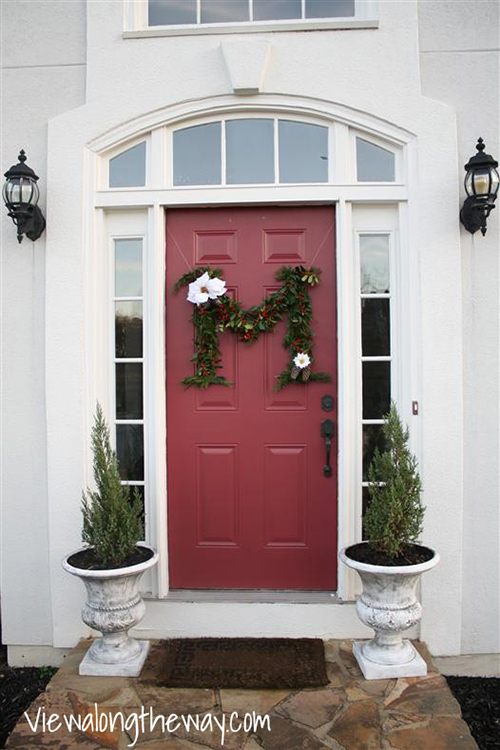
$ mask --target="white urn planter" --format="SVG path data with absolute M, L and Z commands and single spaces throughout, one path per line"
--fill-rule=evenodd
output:
M 398 677 L 422 676 L 427 674 L 427 665 L 408 639 L 403 639 L 403 633 L 421 620 L 422 608 L 416 594 L 417 585 L 421 574 L 435 567 L 440 559 L 438 553 L 432 550 L 433 555 L 428 561 L 412 565 L 392 566 L 375 565 L 357 561 L 349 556 L 349 548 L 344 548 L 339 554 L 340 559 L 344 564 L 358 572 L 362 581 L 363 591 L 356 603 L 356 610 L 362 622 L 376 632 L 374 638 L 369 641 L 356 641 L 353 645 L 353 652 L 366 680 L 387 679 Z
M 82 610 L 82 618 L 85 624 L 102 633 L 102 637 L 94 641 L 80 664 L 79 675 L 124 676 L 139 676 L 149 649 L 149 641 L 130 638 L 128 631 L 142 620 L 145 613 L 145 605 L 139 592 L 139 582 L 144 572 L 157 564 L 159 556 L 156 551 L 144 544 L 140 543 L 136 546 L 151 550 L 152 556 L 143 562 L 127 567 L 102 570 L 77 568 L 68 561 L 86 548 L 82 548 L 64 558 L 63 567 L 67 572 L 80 578 L 85 585 L 87 592 L 87 600 Z

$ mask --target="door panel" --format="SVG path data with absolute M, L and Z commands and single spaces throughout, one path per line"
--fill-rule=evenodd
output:
M 319 427 L 325 417 L 336 419 L 336 284 L 335 280 L 334 215 L 333 207 L 182 209 L 167 211 L 167 298 L 166 320 L 167 342 L 167 402 L 168 512 L 170 587 L 178 588 L 336 589 L 337 488 L 336 439 L 332 447 L 333 477 L 324 477 L 325 448 Z M 281 265 L 317 265 L 322 271 L 321 284 L 311 290 L 315 331 L 314 370 L 331 372 L 332 382 L 288 386 L 278 393 L 274 392 L 275 378 L 289 361 L 282 343 L 286 327 L 284 320 L 249 346 L 244 344 L 228 331 L 221 336 L 222 374 L 233 382 L 233 387 L 211 386 L 206 390 L 186 389 L 180 381 L 192 371 L 193 330 L 190 321 L 192 310 L 183 289 L 174 297 L 171 289 L 179 277 L 195 266 L 222 267 L 229 292 L 246 308 L 260 303 L 263 297 L 280 287 L 274 276 Z M 321 410 L 321 396 L 327 392 L 334 396 L 335 410 L 327 414 Z

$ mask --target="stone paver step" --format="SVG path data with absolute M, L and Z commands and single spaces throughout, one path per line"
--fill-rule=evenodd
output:
M 79 643 L 28 712 L 29 720 L 23 716 L 7 741 L 7 750 L 31 750 L 35 748 L 50 748 L 54 750 L 123 750 L 132 745 L 137 750 L 217 750 L 222 747 L 228 750 L 395 750 L 476 750 L 476 745 L 443 676 L 438 673 L 424 644 L 414 643 L 429 666 L 426 677 L 365 681 L 353 656 L 351 641 L 326 641 L 325 648 L 330 684 L 325 687 L 301 690 L 185 689 L 152 687 L 132 678 L 78 676 L 78 665 L 89 644 L 88 640 Z

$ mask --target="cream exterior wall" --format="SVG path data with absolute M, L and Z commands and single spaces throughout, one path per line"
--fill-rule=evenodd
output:
M 2 301 L 2 367 L 1 558 L 2 631 L 4 644 L 52 644 L 52 620 L 49 560 L 45 379 L 45 325 L 46 279 L 45 274 L 46 234 L 34 244 L 26 238 L 20 246 L 5 210 L 1 213 L 2 259 L 1 293 Z M 20 0 L 0 4 L 2 27 L 2 128 L 1 147 L 3 172 L 16 162 L 20 147 L 26 150 L 29 162 L 40 176 L 41 206 L 44 213 L 46 202 L 47 144 L 48 121 L 62 112 L 81 105 L 85 98 L 85 2 L 68 3 L 61 24 L 61 2 L 34 3 Z
M 461 653 L 494 652 L 500 651 L 500 569 L 498 548 L 500 536 L 500 316 L 499 209 L 497 205 L 491 216 L 486 237 L 471 235 L 462 227 L 460 233 L 463 299 L 463 464 L 462 605 Z M 472 153 L 474 140 L 483 136 L 487 151 L 498 160 L 500 153 L 500 123 L 498 99 L 500 88 L 499 42 L 500 38 L 500 4 L 495 0 L 471 3 L 459 0 L 450 2 L 419 3 L 422 90 L 424 94 L 450 104 L 457 111 L 458 167 L 460 182 L 465 174 L 463 167 Z M 470 33 L 477 25 L 481 30 L 481 34 Z M 464 188 L 460 186 L 460 198 L 464 197 Z
M 70 647 L 85 631 L 79 616 L 84 590 L 60 569 L 62 556 L 79 545 L 81 488 L 90 480 L 87 444 L 92 411 L 88 387 L 94 376 L 88 356 L 89 287 L 96 282 L 89 273 L 87 251 L 92 195 L 91 155 L 86 145 L 113 128 L 149 112 L 180 103 L 233 95 L 220 47 L 221 40 L 238 39 L 237 35 L 122 39 L 123 11 L 121 2 L 89 2 L 83 15 L 84 3 L 65 3 L 64 25 L 60 19 L 60 3 L 8 2 L 4 3 L 4 34 L 12 36 L 22 20 L 34 45 L 26 57 L 33 69 L 4 72 L 3 95 L 17 107 L 4 108 L 5 129 L 3 165 L 9 166 L 23 146 L 47 191 L 47 233 L 33 246 L 26 239 L 19 249 L 11 223 L 3 212 L 4 258 L 4 416 L 2 613 L 5 643 Z M 496 367 L 489 345 L 498 293 L 493 283 L 494 249 L 478 258 L 498 237 L 498 209 L 492 214 L 487 239 L 472 239 L 459 229 L 461 166 L 471 154 L 478 134 L 488 139 L 483 125 L 491 122 L 491 108 L 476 107 L 477 121 L 466 120 L 460 107 L 457 139 L 456 104 L 446 80 L 453 66 L 432 68 L 432 47 L 458 49 L 453 25 L 447 38 L 436 36 L 435 17 L 442 3 L 427 2 L 420 5 L 420 41 L 417 2 L 381 2 L 379 30 L 292 32 L 254 35 L 273 44 L 264 90 L 267 99 L 287 94 L 300 102 L 334 102 L 375 116 L 415 134 L 418 157 L 411 163 L 416 179 L 410 200 L 412 236 L 418 251 L 416 287 L 420 303 L 421 342 L 415 342 L 421 412 L 411 428 L 417 434 L 427 509 L 424 541 L 439 549 L 443 562 L 422 584 L 424 615 L 421 632 L 434 654 L 456 654 L 464 650 L 495 651 L 488 621 L 496 605 L 469 566 L 476 539 L 495 531 L 495 487 L 477 477 L 482 469 L 498 473 L 498 452 L 485 458 L 476 438 L 462 429 L 473 427 L 479 407 L 489 424 L 487 446 L 498 445 L 498 370 L 492 374 L 487 393 L 496 392 L 496 406 L 473 388 L 477 372 Z M 142 628 L 150 635 L 185 634 L 195 618 L 202 634 L 208 618 L 233 633 L 254 634 L 310 633 L 315 623 L 291 605 L 225 605 L 214 613 L 214 605 L 180 605 L 152 602 Z M 360 636 L 351 605 L 330 605 L 315 614 L 319 634 L 329 637 Z M 469 102 L 477 82 L 456 75 L 466 89 L 459 101 Z M 21 106 L 16 74 L 32 94 Z M 478 492 L 485 499 L 485 517 L 477 514 Z M 11 44 L 11 59 L 22 65 L 18 48 Z M 493 555 L 481 546 L 481 553 L 491 564 Z M 477 334 L 471 355 L 469 333 Z M 475 281 L 463 294 L 464 279 Z M 259 100 L 259 95 L 244 98 L 250 104 Z M 468 25 L 468 41 L 476 28 Z M 483 24 L 476 32 L 479 46 Z M 485 609 L 478 613 L 470 601 Z

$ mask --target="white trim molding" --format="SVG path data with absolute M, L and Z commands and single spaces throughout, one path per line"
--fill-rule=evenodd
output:
M 101 188 L 107 183 L 100 161 L 107 164 L 110 157 L 148 133 L 148 173 L 152 175 L 149 186 L 143 188 L 99 189 L 93 193 L 96 218 L 102 215 L 106 218 L 99 223 L 101 235 L 88 250 L 95 258 L 92 267 L 99 277 L 97 267 L 112 236 L 142 235 L 148 249 L 145 271 L 145 363 L 145 421 L 147 538 L 161 552 L 158 568 L 146 582 L 147 591 L 159 599 L 168 598 L 167 485 L 164 302 L 165 254 L 164 213 L 169 207 L 221 205 L 294 205 L 330 204 L 336 207 L 336 252 L 337 256 L 339 409 L 338 548 L 360 541 L 362 504 L 361 335 L 357 235 L 361 230 L 391 233 L 394 254 L 400 255 L 397 205 L 407 205 L 409 190 L 404 177 L 411 171 L 406 167 L 407 144 L 413 142 L 412 134 L 355 112 L 353 123 L 344 107 L 339 122 L 325 109 L 314 115 L 310 106 L 286 107 L 280 96 L 265 102 L 251 107 L 225 101 L 184 104 L 142 117 L 90 142 L 87 154 L 94 160 Z M 333 160 L 329 183 L 310 185 L 174 186 L 166 164 L 171 164 L 172 132 L 181 122 L 202 123 L 228 115 L 238 117 L 260 116 L 263 111 L 327 125 L 330 129 L 330 154 Z M 370 133 L 377 131 L 373 139 L 398 152 L 398 182 L 361 184 L 356 182 L 353 132 L 366 134 L 364 123 Z M 87 339 L 95 344 L 92 372 L 101 371 L 96 381 L 107 387 L 107 403 L 112 407 L 113 397 L 109 390 L 113 375 L 102 371 L 109 358 L 102 357 L 100 311 L 106 310 L 106 302 L 93 301 L 94 331 Z M 399 343 L 407 327 L 403 320 L 398 322 L 393 395 L 398 397 L 400 377 L 405 380 L 411 376 L 409 364 L 399 359 L 404 346 Z M 352 600 L 358 591 L 357 577 L 343 566 L 339 566 L 338 600 Z M 399 276 L 410 271 L 398 262 L 394 267 L 392 280 L 396 288 L 408 286 Z
M 321 120 L 343 124 L 360 130 L 365 137 L 371 135 L 382 139 L 386 147 L 392 143 L 394 147 L 406 145 L 415 138 L 415 132 L 401 127 L 366 112 L 332 101 L 288 94 L 259 94 L 258 101 L 243 101 L 230 93 L 218 96 L 183 101 L 145 113 L 109 129 L 88 141 L 88 148 L 98 153 L 102 153 L 119 145 L 124 149 L 129 139 L 138 138 L 162 126 L 170 126 L 204 118 L 222 117 L 227 114 L 268 113 L 278 115 L 290 115 L 298 119 L 303 117 L 315 119 L 321 125 Z

